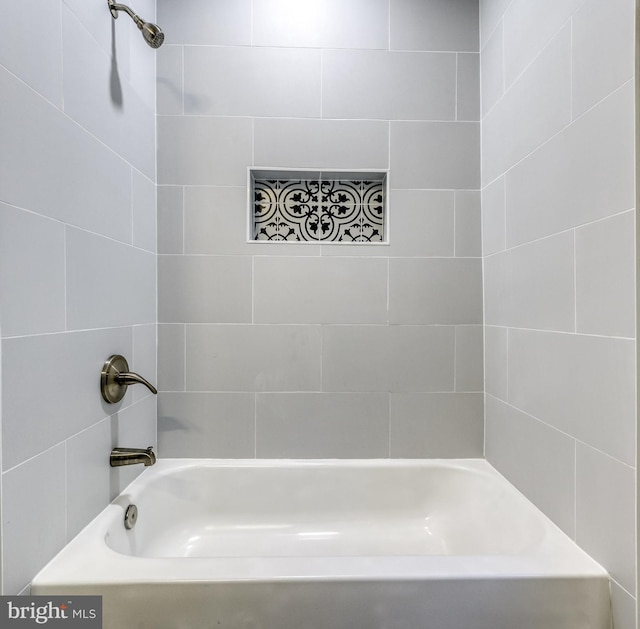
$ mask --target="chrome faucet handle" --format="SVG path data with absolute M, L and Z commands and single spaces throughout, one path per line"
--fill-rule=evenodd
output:
M 129 372 L 129 368 L 127 360 L 122 355 L 113 355 L 104 363 L 101 374 L 101 391 L 103 399 L 109 403 L 117 403 L 123 398 L 129 385 L 134 384 L 144 384 L 153 394 L 157 394 L 157 390 L 154 386 L 141 376 L 135 373 Z
M 157 394 L 157 389 L 150 383 L 144 378 L 138 374 L 131 372 L 118 373 L 115 377 L 116 381 L 120 384 L 126 386 L 134 384 L 142 384 L 146 386 L 153 394 Z

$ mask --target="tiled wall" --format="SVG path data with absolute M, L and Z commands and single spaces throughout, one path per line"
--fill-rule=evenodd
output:
M 163 456 L 260 457 L 424 457 L 481 456 L 483 452 L 483 416 L 478 7 L 476 0 L 311 0 L 300 3 L 287 0 L 159 0 L 158 18 L 168 37 L 158 53 L 159 353 L 159 449 Z M 330 170 L 390 169 L 389 245 L 359 245 L 247 243 L 247 167 Z
M 113 21 L 105 3 L 80 0 L 22 0 L 4 7 L 0 28 L 0 147 L 0 315 L 2 371 L 2 591 L 10 595 L 25 591 L 33 575 L 106 504 L 139 470 L 110 470 L 108 456 L 112 445 L 146 446 L 155 442 L 156 399 L 144 390 L 131 390 L 120 405 L 111 408 L 102 402 L 99 389 L 100 366 L 112 352 L 129 356 L 132 367 L 154 381 L 156 336 L 155 137 L 155 53 L 147 47 L 128 17 Z M 155 0 L 138 0 L 136 8 L 146 17 L 155 15 Z
M 535 2 L 528 0 L 481 0 L 483 230 L 485 319 L 486 457 L 491 462 L 611 573 L 616 628 L 635 629 L 636 555 L 635 501 L 636 497 L 635 332 L 634 46 L 635 4 L 634 0 L 575 0 Z

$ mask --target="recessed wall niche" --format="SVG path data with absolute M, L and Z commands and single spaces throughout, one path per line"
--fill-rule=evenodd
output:
M 342 172 L 338 171 L 267 170 L 249 169 L 249 237 L 250 241 L 293 242 L 323 242 L 357 244 L 387 243 L 387 171 Z

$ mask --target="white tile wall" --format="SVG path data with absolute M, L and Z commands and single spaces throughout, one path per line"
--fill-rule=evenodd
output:
M 242 116 L 317 117 L 320 113 L 321 55 L 319 50 L 292 48 L 270 48 L 186 46 L 183 49 L 184 113 L 194 115 Z M 176 84 L 179 76 L 174 79 Z
M 44 4 L 35 0 L 26 0 L 19 5 L 21 10 L 8 13 L 0 26 L 0 64 L 56 106 L 60 108 L 62 101 L 62 42 L 59 31 L 62 7 L 61 2 L 49 2 Z
M 265 167 L 360 170 L 365 169 L 387 169 L 389 165 L 389 123 L 369 120 L 319 120 L 259 118 L 254 121 L 254 165 Z
M 373 118 L 401 120 L 414 119 L 454 120 L 456 111 L 456 55 L 452 53 L 394 52 L 371 50 L 327 50 L 322 54 L 322 114 L 328 118 Z M 438 85 L 437 91 L 432 88 L 434 83 Z M 416 82 L 416 76 L 420 76 L 420 82 Z M 477 102 L 478 89 L 475 93 Z
M 564 232 L 559 234 L 508 250 L 485 258 L 485 322 L 490 325 L 501 325 L 514 327 L 571 331 L 575 331 L 575 300 L 574 279 L 575 273 L 573 232 Z
M 397 50 L 433 50 L 437 51 L 448 50 L 477 52 L 479 39 L 478 14 L 478 3 L 471 0 L 426 0 L 417 4 L 414 0 L 391 0 L 390 5 L 391 27 L 391 37 L 390 48 Z
M 464 394 L 482 390 L 482 334 L 478 12 L 475 0 L 430 0 L 417 4 L 400 0 L 256 0 L 239 3 L 234 14 L 219 3 L 188 2 L 178 11 L 171 0 L 158 0 L 158 15 L 174 26 L 159 54 L 158 76 L 159 182 L 159 381 L 168 418 L 159 422 L 162 450 L 188 455 L 233 456 L 255 450 L 258 456 L 402 456 L 389 451 L 389 396 L 402 393 L 443 392 Z M 346 244 L 247 243 L 247 182 L 247 167 L 340 170 L 390 170 L 388 244 L 374 246 Z M 447 457 L 482 452 L 482 409 L 477 392 L 463 426 L 473 425 L 470 436 L 461 437 L 459 424 L 437 403 L 413 414 L 418 449 L 427 443 Z M 224 416 L 228 395 L 256 395 L 256 441 L 248 432 L 248 413 L 235 429 Z M 198 14 L 197 26 L 179 14 Z
M 482 457 L 483 449 L 483 393 L 399 393 L 391 395 L 390 422 L 390 449 L 392 457 L 414 458 Z
M 389 444 L 388 395 L 381 393 L 259 393 L 256 400 L 256 456 L 263 458 L 378 458 L 389 456 Z
M 636 629 L 636 357 L 635 342 L 636 298 L 634 109 L 635 1 L 568 0 L 564 2 L 517 0 L 481 0 L 483 139 L 483 231 L 485 324 L 486 457 L 504 474 L 610 572 L 612 579 L 613 625 Z
M 633 84 L 628 82 L 555 136 L 506 174 L 507 244 L 511 246 L 593 221 L 634 207 L 634 151 Z
M 36 214 L 28 213 L 5 204 L 0 204 L 0 301 L 2 305 L 2 334 L 9 336 L 65 331 L 65 240 L 64 225 Z
M 108 465 L 108 452 L 114 445 L 145 446 L 156 443 L 156 402 L 153 396 L 131 391 L 115 409 L 102 402 L 97 384 L 102 363 L 113 352 L 123 353 L 134 367 L 154 382 L 156 358 L 155 181 L 155 56 L 128 19 L 113 23 L 105 4 L 55 0 L 46 3 L 26 2 L 6 8 L 0 32 L 0 89 L 4 101 L 0 127 L 0 277 L 2 462 L 1 483 L 3 530 L 1 551 L 4 594 L 27 593 L 31 577 L 121 489 L 139 470 L 114 473 Z M 148 19 L 155 20 L 154 0 L 141 0 L 137 8 Z
M 253 458 L 255 454 L 255 395 L 251 393 L 194 393 L 162 392 L 158 401 L 158 429 L 159 433 L 158 450 L 162 457 L 190 457 Z
M 348 323 L 387 323 L 387 260 L 375 258 L 306 257 L 297 259 L 293 268 L 291 258 L 259 256 L 254 259 L 254 322 L 259 323 L 323 323 L 327 324 Z

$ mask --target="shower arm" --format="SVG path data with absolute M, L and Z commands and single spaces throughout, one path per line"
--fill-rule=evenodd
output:
M 113 0 L 108 0 L 108 4 L 111 14 L 114 19 L 118 19 L 118 11 L 123 11 L 129 15 L 133 20 L 140 29 L 144 24 L 144 20 L 141 19 L 131 8 L 126 5 L 117 3 Z

